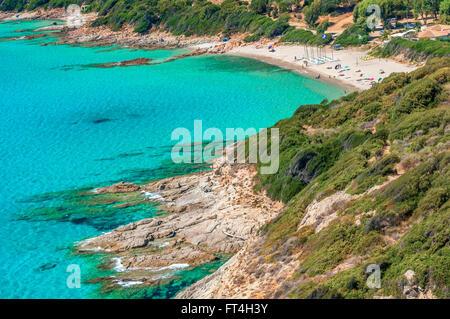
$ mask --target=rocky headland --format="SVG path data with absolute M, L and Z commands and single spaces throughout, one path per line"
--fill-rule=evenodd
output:
M 117 276 L 98 279 L 112 285 L 131 283 L 153 284 L 162 278 L 167 278 L 169 272 L 175 269 L 192 267 L 216 260 L 219 254 L 234 254 L 240 250 L 246 241 L 255 236 L 260 228 L 276 216 L 283 209 L 283 204 L 270 199 L 262 193 L 254 193 L 256 168 L 246 164 L 231 163 L 223 157 L 215 160 L 210 171 L 183 176 L 164 179 L 143 186 L 122 182 L 111 186 L 95 189 L 97 193 L 143 192 L 150 200 L 160 202 L 160 209 L 168 213 L 161 217 L 146 219 L 120 227 L 100 236 L 77 243 L 76 250 L 79 254 L 107 253 L 111 256 L 103 266 L 117 270 Z

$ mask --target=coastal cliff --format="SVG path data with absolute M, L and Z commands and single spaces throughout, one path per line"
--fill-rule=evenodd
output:
M 396 73 L 368 91 L 356 92 L 329 103 L 301 106 L 290 119 L 279 121 L 275 126 L 280 129 L 280 170 L 272 175 L 262 175 L 252 166 L 227 162 L 224 158 L 217 159 L 209 172 L 167 179 L 138 187 L 163 204 L 162 209 L 170 213 L 166 217 L 144 220 L 120 227 L 107 234 L 81 242 L 77 248 L 80 253 L 107 252 L 116 255 L 107 265 L 120 270 L 120 282 L 155 284 L 160 277 L 151 274 L 165 269 L 198 265 L 214 260 L 218 254 L 235 254 L 216 271 L 180 292 L 176 298 L 449 298 L 450 192 L 450 116 L 449 101 L 450 59 L 429 60 L 426 66 L 410 73 Z M 371 266 L 380 270 L 380 285 L 374 287 L 369 284 Z M 99 190 L 107 192 L 136 187 L 122 184 Z M 118 284 L 115 278 L 110 280 L 110 285 Z
M 217 271 L 179 293 L 178 298 L 449 298 L 450 224 L 450 171 L 450 116 L 449 101 L 450 59 L 431 59 L 425 67 L 409 73 L 395 73 L 369 90 L 353 94 L 332 102 L 300 107 L 292 118 L 280 121 L 274 126 L 280 128 L 280 169 L 277 174 L 266 176 L 260 175 L 256 189 L 264 188 L 270 197 L 286 202 L 286 208 L 271 222 L 244 244 L 243 248 Z M 373 275 L 370 269 L 379 269 L 378 285 L 369 284 Z

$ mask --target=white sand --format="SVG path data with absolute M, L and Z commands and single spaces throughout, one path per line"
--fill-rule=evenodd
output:
M 312 76 L 319 74 L 321 79 L 327 81 L 336 81 L 345 87 L 352 87 L 361 90 L 367 89 L 371 87 L 371 80 L 363 80 L 373 78 L 376 83 L 380 78 L 384 79 L 392 73 L 397 72 L 410 72 L 419 66 L 406 64 L 388 59 L 374 59 L 365 61 L 360 58 L 367 56 L 367 51 L 356 49 L 347 49 L 336 51 L 329 48 L 326 49 L 326 56 L 335 58 L 340 60 L 336 62 L 327 62 L 323 64 L 315 65 L 309 63 L 305 67 L 305 62 L 301 59 L 305 55 L 304 46 L 300 45 L 291 45 L 275 46 L 275 52 L 268 51 L 268 44 L 258 49 L 255 44 L 246 46 L 236 47 L 227 53 L 230 54 L 251 57 L 284 67 L 299 70 Z M 337 70 L 334 68 L 338 63 L 343 67 Z M 348 65 L 348 71 L 338 72 L 346 67 Z M 314 55 L 317 56 L 317 51 L 314 49 Z M 297 60 L 293 59 L 297 56 Z M 311 54 L 311 47 L 309 53 Z M 359 81 L 356 80 L 363 79 Z
M 189 48 L 194 49 L 211 49 L 219 45 L 223 44 L 223 42 L 213 41 L 209 39 L 206 39 L 205 42 L 190 45 Z

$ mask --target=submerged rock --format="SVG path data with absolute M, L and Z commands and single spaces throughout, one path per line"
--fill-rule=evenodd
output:
M 97 124 L 103 123 L 106 122 L 112 121 L 111 119 L 105 118 L 100 118 L 102 119 L 97 119 L 92 121 L 92 123 Z
M 105 193 L 122 193 L 140 191 L 141 187 L 140 186 L 133 183 L 128 183 L 121 181 L 121 182 L 114 184 L 110 186 L 103 187 L 96 189 L 96 192 L 100 194 Z
M 88 66 L 93 67 L 102 68 L 123 67 L 129 66 L 144 65 L 148 65 L 150 61 L 154 60 L 153 59 L 147 58 L 135 58 L 137 59 L 128 60 L 117 62 L 110 62 L 106 63 L 92 64 Z
M 56 267 L 56 264 L 54 263 L 47 263 L 45 264 L 44 264 L 39 267 L 38 268 L 39 271 L 45 271 Z

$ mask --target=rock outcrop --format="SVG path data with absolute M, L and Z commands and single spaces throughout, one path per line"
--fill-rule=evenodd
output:
M 215 272 L 180 292 L 175 298 L 182 299 L 226 298 L 279 298 L 283 292 L 286 292 L 292 288 L 289 284 L 288 278 L 292 278 L 299 265 L 298 254 L 296 254 L 284 259 L 272 262 L 267 262 L 261 254 L 261 250 L 264 246 L 264 236 L 258 235 L 246 242 L 243 248 Z
M 263 194 L 255 194 L 253 188 L 256 169 L 246 164 L 232 164 L 222 158 L 215 160 L 212 171 L 165 179 L 142 186 L 121 182 L 111 186 L 98 189 L 97 192 L 126 192 L 139 190 L 145 193 L 150 200 L 158 200 L 161 210 L 169 213 L 162 217 L 146 219 L 120 227 L 103 235 L 80 242 L 77 246 L 78 253 L 109 252 L 116 261 L 104 264 L 110 267 L 117 267 L 116 262 L 120 260 L 121 277 L 129 280 L 133 279 L 133 269 L 155 269 L 180 264 L 194 266 L 217 259 L 216 254 L 234 254 L 242 247 L 246 240 L 256 233 L 259 228 L 277 215 L 282 208 L 283 204 L 271 200 Z
M 103 193 L 122 193 L 133 192 L 141 190 L 141 186 L 131 183 L 127 183 L 122 181 L 118 183 L 113 185 L 99 188 L 96 189 L 96 193 L 102 194 Z

